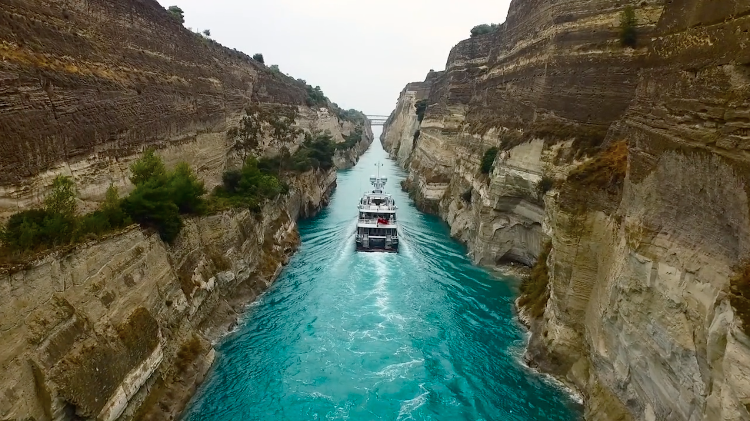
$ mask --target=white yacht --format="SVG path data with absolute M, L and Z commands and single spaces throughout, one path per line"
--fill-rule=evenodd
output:
M 358 208 L 359 213 L 356 236 L 355 234 L 357 251 L 374 251 L 397 252 L 399 243 L 396 215 L 396 207 L 395 202 L 391 195 L 385 193 L 383 190 L 388 178 L 379 176 L 370 176 L 370 181 L 373 186 L 373 190 L 364 194 L 360 201 Z

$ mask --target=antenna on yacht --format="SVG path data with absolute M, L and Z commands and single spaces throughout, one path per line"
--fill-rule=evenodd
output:
M 377 176 L 379 179 L 379 173 L 380 167 L 384 164 L 382 164 L 378 162 L 378 163 L 373 164 L 377 167 Z

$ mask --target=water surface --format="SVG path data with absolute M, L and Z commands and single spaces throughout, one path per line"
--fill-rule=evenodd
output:
M 300 223 L 302 246 L 272 288 L 250 307 L 237 330 L 218 345 L 219 357 L 186 413 L 187 421 L 226 420 L 577 420 L 581 418 L 576 404 L 553 383 L 520 364 L 526 334 L 513 318 L 512 303 L 516 293 L 508 281 L 494 277 L 465 258 L 465 250 L 450 238 L 448 228 L 436 218 L 419 213 L 397 184 L 404 176 L 376 141 L 354 169 L 341 172 L 330 206 L 315 218 Z M 395 196 L 402 233 L 400 254 L 356 253 L 354 249 L 356 206 L 378 161 L 384 164 L 380 172 L 391 177 L 386 189 Z

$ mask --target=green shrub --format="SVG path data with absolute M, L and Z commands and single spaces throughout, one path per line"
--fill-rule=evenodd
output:
M 167 172 L 163 162 L 155 153 L 153 149 L 148 149 L 141 158 L 131 165 L 131 174 L 130 181 L 137 186 L 143 184 L 149 180 L 158 178 L 159 179 L 166 179 Z
M 472 199 L 473 192 L 471 188 L 461 194 L 461 196 L 462 200 L 467 203 L 471 203 Z
M 282 162 L 281 156 L 277 156 L 275 157 L 263 157 L 259 159 L 257 164 L 258 168 L 262 173 L 275 175 L 277 176 L 281 174 L 282 170 L 287 169 L 285 165 L 286 163 Z
M 122 203 L 122 208 L 127 215 L 142 226 L 156 229 L 164 241 L 172 242 L 179 233 L 183 225 L 181 213 L 199 214 L 205 212 L 206 204 L 202 197 L 206 189 L 186 163 L 179 163 L 173 172 L 167 172 L 161 158 L 155 155 L 154 150 L 147 150 L 142 157 L 131 166 L 131 181 L 137 186 Z
M 117 188 L 111 184 L 105 195 L 105 200 L 98 210 L 80 217 L 73 238 L 73 242 L 84 240 L 90 235 L 102 235 L 113 230 L 125 227 L 132 223 L 131 219 L 122 208 Z
M 476 26 L 471 29 L 471 37 L 475 37 L 481 35 L 488 34 L 494 32 L 498 29 L 499 25 L 492 23 L 494 24 L 481 24 Z
M 628 47 L 635 48 L 637 44 L 637 29 L 636 31 L 637 21 L 634 10 L 632 6 L 627 6 L 622 12 L 620 20 L 620 39 L 622 47 Z
M 137 186 L 128 197 L 124 199 L 122 205 L 123 209 L 134 221 L 138 222 L 141 226 L 156 229 L 165 242 L 172 242 L 178 235 L 183 225 L 178 206 L 171 200 L 169 183 L 159 179 L 151 179 Z
M 252 59 L 262 64 L 265 64 L 264 58 L 263 54 L 257 53 L 252 56 Z
M 327 106 L 329 101 L 322 91 L 320 86 L 313 87 L 309 85 L 306 85 L 307 97 L 306 104 L 309 106 Z
M 5 245 L 13 250 L 30 250 L 36 248 L 41 245 L 46 247 L 50 242 L 47 236 L 46 221 L 49 216 L 48 212 L 43 209 L 32 209 L 14 214 L 10 217 L 2 232 L 2 240 Z
M 415 104 L 416 112 L 418 119 L 420 123 L 423 121 L 428 104 L 426 98 L 425 100 L 421 100 L 416 102 Z
M 363 132 L 362 127 L 358 127 L 353 131 L 344 137 L 345 141 L 344 142 L 335 144 L 335 150 L 348 150 L 353 148 L 362 140 Z
M 206 192 L 203 182 L 199 180 L 188 164 L 183 162 L 178 164 L 173 173 L 170 179 L 170 196 L 172 200 L 177 206 L 180 213 L 189 214 L 203 214 L 206 210 L 206 204 L 202 197 Z
M 489 174 L 491 171 L 495 160 L 499 151 L 497 147 L 492 147 L 485 152 L 481 164 L 481 172 L 484 174 Z
M 537 185 L 537 191 L 540 196 L 544 195 L 554 187 L 554 180 L 550 177 L 546 175 L 545 174 Z
M 57 214 L 62 215 L 67 218 L 74 218 L 76 211 L 76 193 L 75 184 L 71 178 L 60 175 L 53 180 L 52 189 L 50 193 L 45 199 L 45 208 L 49 214 L 53 215 Z
M 34 250 L 42 250 L 52 247 L 75 243 L 85 239 L 91 235 L 100 235 L 117 228 L 121 228 L 130 224 L 130 220 L 120 207 L 116 189 L 112 186 L 108 189 L 105 201 L 100 208 L 92 213 L 80 216 L 75 216 L 74 205 L 75 197 L 69 196 L 75 189 L 70 179 L 63 180 L 58 177 L 51 192 L 47 197 L 45 201 L 47 205 L 44 209 L 31 209 L 14 214 L 0 231 L 0 240 L 4 246 L 14 252 L 26 252 Z
M 363 125 L 366 119 L 366 115 L 360 111 L 353 109 L 345 110 L 338 108 L 337 104 L 333 104 L 334 109 L 336 112 L 337 116 L 340 120 L 352 122 L 359 125 Z
M 176 6 L 170 6 L 167 10 L 174 19 L 175 19 L 182 24 L 184 24 L 185 20 L 184 19 L 184 13 L 182 9 L 180 7 Z
M 295 155 L 295 161 L 300 163 L 303 158 L 307 160 L 311 167 L 327 170 L 333 167 L 333 158 L 336 147 L 334 142 L 330 133 L 326 132 L 313 135 L 308 135 L 305 141 Z
M 213 208 L 217 210 L 233 207 L 245 207 L 259 212 L 261 203 L 266 200 L 288 191 L 288 186 L 281 183 L 277 176 L 267 172 L 267 167 L 270 171 L 275 162 L 270 158 L 263 161 L 264 169 L 259 168 L 259 161 L 250 156 L 245 162 L 241 170 L 230 170 L 225 172 L 222 178 L 223 184 L 215 189 L 211 199 Z
M 2 241 L 5 246 L 17 251 L 27 251 L 46 248 L 70 243 L 79 222 L 76 217 L 76 197 L 75 184 L 71 178 L 63 176 L 57 176 L 53 182 L 51 191 L 44 200 L 45 205 L 44 209 L 33 209 L 20 212 L 11 216 L 2 231 Z

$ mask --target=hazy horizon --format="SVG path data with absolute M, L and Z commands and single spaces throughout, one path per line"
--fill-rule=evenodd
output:
M 178 5 L 185 12 L 185 27 L 197 31 L 210 30 L 212 39 L 230 48 L 235 48 L 248 54 L 263 53 L 266 65 L 277 64 L 282 72 L 305 80 L 313 86 L 319 85 L 329 98 L 344 108 L 355 108 L 370 114 L 389 114 L 394 107 L 399 93 L 407 83 L 424 79 L 430 69 L 443 70 L 451 47 L 468 37 L 471 27 L 483 23 L 499 23 L 505 20 L 510 0 L 470 0 L 459 6 L 447 0 L 417 0 L 404 4 L 394 0 L 385 0 L 372 7 L 374 3 L 353 5 L 345 0 L 321 0 L 314 2 L 295 0 L 260 1 L 252 3 L 235 0 L 216 0 L 209 3 L 202 0 L 158 0 L 162 6 Z

